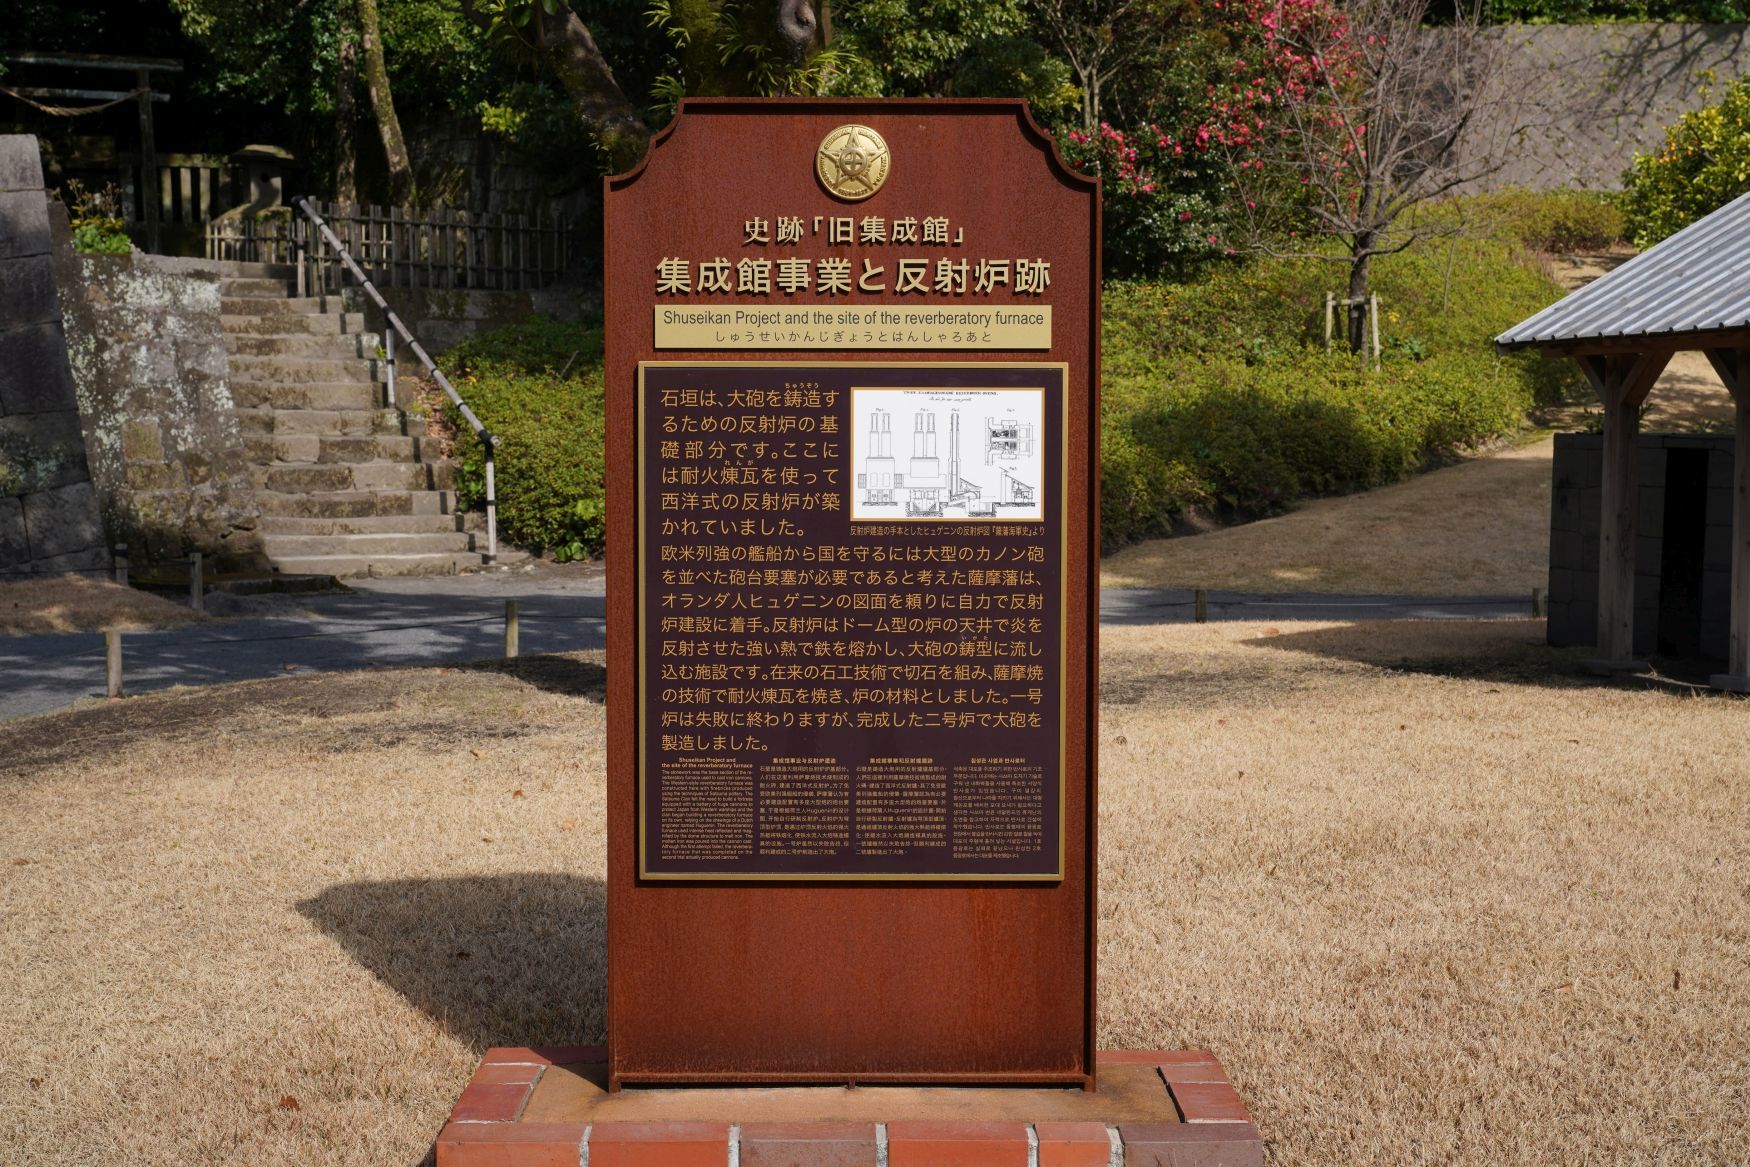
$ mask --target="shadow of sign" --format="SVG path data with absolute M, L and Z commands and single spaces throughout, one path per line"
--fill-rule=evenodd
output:
M 297 904 L 298 910 L 335 940 L 366 969 L 477 1052 L 495 1045 L 547 1045 L 600 1042 L 604 1039 L 605 885 L 600 878 L 550 873 L 508 874 L 336 884 Z

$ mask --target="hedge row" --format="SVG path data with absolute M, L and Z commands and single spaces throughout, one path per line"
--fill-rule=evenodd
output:
M 1529 407 L 1574 392 L 1578 378 L 1564 367 L 1533 356 L 1497 357 L 1491 337 L 1557 298 L 1560 291 L 1519 244 L 1457 239 L 1380 261 L 1374 277 L 1382 302 L 1383 367 L 1376 372 L 1348 353 L 1323 351 L 1324 292 L 1343 287 L 1343 266 L 1318 260 L 1260 260 L 1224 267 L 1195 284 L 1113 283 L 1106 298 L 1101 541 L 1109 548 L 1166 531 L 1191 507 L 1241 516 L 1265 514 L 1299 498 L 1377 486 L 1519 428 Z M 503 438 L 497 467 L 501 532 L 508 541 L 574 559 L 601 548 L 603 488 L 601 335 L 599 329 L 534 320 L 459 345 L 447 358 L 459 386 L 483 421 Z M 462 504 L 480 505 L 485 489 L 478 445 L 464 435 L 456 443 Z M 1520 205 L 1509 240 L 1548 231 L 1553 212 L 1529 213 Z

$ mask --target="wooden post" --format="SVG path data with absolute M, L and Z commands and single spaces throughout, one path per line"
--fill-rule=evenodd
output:
M 1619 399 L 1604 402 L 1597 645 L 1602 662 L 1610 671 L 1620 671 L 1636 664 L 1633 651 L 1634 601 L 1638 498 L 1638 408 Z
M 1382 361 L 1382 354 L 1379 323 L 1379 310 L 1377 293 L 1370 293 L 1369 302 L 1369 313 L 1371 328 L 1371 335 L 1375 368 L 1381 367 Z
M 203 559 L 201 551 L 191 551 L 189 558 L 190 568 L 190 606 L 196 613 L 204 611 Z
M 519 602 L 513 598 L 505 601 L 504 648 L 504 658 L 516 658 L 519 654 Z
M 1750 349 L 1708 351 L 1708 357 L 1734 398 L 1735 424 L 1732 499 L 1732 531 L 1730 549 L 1729 621 L 1726 672 L 1709 678 L 1715 688 L 1750 694 Z
M 1200 624 L 1206 623 L 1208 619 L 1207 594 L 1205 589 L 1199 588 L 1194 590 L 1194 614 L 1195 622 Z
M 1327 352 L 1331 351 L 1333 337 L 1334 321 L 1335 293 L 1327 291 L 1325 295 L 1324 340 L 1324 347 Z
M 129 563 L 126 543 L 116 543 L 114 549 L 114 580 L 119 585 L 125 587 L 129 586 Z
M 1544 589 L 1540 587 L 1533 587 L 1531 591 L 1531 613 L 1534 618 L 1543 618 L 1545 614 Z
M 147 251 L 156 253 L 160 248 L 159 187 L 151 98 L 150 71 L 143 68 L 136 71 L 136 86 L 139 91 L 138 98 L 140 130 L 140 165 L 141 171 L 140 194 L 146 229 Z
M 1600 545 L 1597 632 L 1599 657 L 1586 663 L 1593 671 L 1603 673 L 1646 671 L 1648 664 L 1634 657 L 1635 583 L 1637 552 L 1639 411 L 1654 382 L 1671 357 L 1669 352 L 1583 357 L 1579 360 L 1603 403 L 1603 452 L 1601 472 Z
M 117 699 L 123 696 L 123 676 L 121 634 L 119 630 L 109 629 L 104 632 L 106 648 L 107 696 L 112 699 Z

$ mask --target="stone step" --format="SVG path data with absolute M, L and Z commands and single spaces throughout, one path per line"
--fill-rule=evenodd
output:
M 230 374 L 235 380 L 285 383 L 324 382 L 331 383 L 351 381 L 370 382 L 383 380 L 384 367 L 374 359 L 335 357 L 275 356 L 235 355 L 229 359 Z
M 244 315 L 321 314 L 330 300 L 338 304 L 338 298 L 309 297 L 292 297 L 282 294 L 278 296 L 261 296 L 221 297 L 221 315 Z
M 320 437 L 365 437 L 375 435 L 402 437 L 424 437 L 427 430 L 424 418 L 405 417 L 398 409 L 359 410 L 275 409 L 268 407 L 235 409 L 242 433 L 247 437 L 312 435 Z
M 464 531 L 472 532 L 475 528 L 466 522 L 473 515 L 439 514 L 397 514 L 336 518 L 317 518 L 275 515 L 264 516 L 258 520 L 258 530 L 263 536 L 411 534 L 451 534 Z
M 305 435 L 246 435 L 244 441 L 251 460 L 258 464 L 351 464 L 375 462 L 432 463 L 442 458 L 437 443 L 430 440 L 397 435 L 377 435 L 360 437 Z
M 227 352 L 236 357 L 299 357 L 340 359 L 377 358 L 381 339 L 376 333 L 324 334 L 299 333 L 274 335 L 226 334 L 225 341 Z
M 364 313 L 288 313 L 264 315 L 234 313 L 227 309 L 221 316 L 222 329 L 229 335 L 277 336 L 355 334 L 367 331 Z
M 279 410 L 380 410 L 383 404 L 380 386 L 362 381 L 281 383 L 235 380 L 230 384 L 234 403 L 239 408 L 269 407 Z
M 341 578 L 452 574 L 484 567 L 483 555 L 473 552 L 451 552 L 434 554 L 381 555 L 324 555 L 273 557 L 274 566 L 282 573 L 325 574 Z
M 454 492 L 449 490 L 357 490 L 294 492 L 287 493 L 268 490 L 257 492 L 263 516 L 328 519 L 347 519 L 402 515 L 442 515 L 453 518 L 456 508 Z
M 222 276 L 219 281 L 221 297 L 225 299 L 288 297 L 291 293 L 291 285 L 286 281 L 263 277 L 231 276 Z
M 368 462 L 364 463 L 275 463 L 251 466 L 251 473 L 258 490 L 284 493 L 317 493 L 359 491 L 429 491 L 439 484 L 435 465 L 416 462 Z
M 475 551 L 474 538 L 469 533 L 452 530 L 439 533 L 390 532 L 363 534 L 264 534 L 263 539 L 264 552 L 276 562 L 289 558 L 344 555 L 366 557 L 455 553 Z

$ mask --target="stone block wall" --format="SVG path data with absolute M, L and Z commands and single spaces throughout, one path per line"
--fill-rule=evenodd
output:
M 250 467 L 229 387 L 229 362 L 221 320 L 219 274 L 202 261 L 142 254 L 123 256 L 83 255 L 72 250 L 63 215 L 58 223 L 55 260 L 59 273 L 69 355 L 91 472 L 106 525 L 115 541 L 125 542 L 135 562 L 165 562 L 199 549 L 223 572 L 265 568 Z
M 43 184 L 37 140 L 29 135 L 0 135 L 0 579 L 23 574 L 108 570 L 112 562 L 86 457 L 66 346 L 52 250 L 49 207 Z
M 1666 587 L 1666 526 L 1673 501 L 1680 510 L 1700 509 L 1701 540 L 1698 609 L 1700 655 L 1724 659 L 1729 625 L 1732 436 L 1642 434 L 1639 443 L 1634 652 L 1641 655 L 1659 652 L 1661 610 Z M 1603 437 L 1597 434 L 1556 435 L 1553 475 L 1547 640 L 1553 646 L 1583 646 L 1596 644 Z M 1668 472 L 1672 451 L 1693 451 L 1706 459 L 1705 487 L 1688 497 L 1668 498 Z
M 1505 61 L 1489 90 L 1477 104 L 1475 119 L 1462 145 L 1471 150 L 1497 152 L 1506 164 L 1476 186 L 1619 190 L 1623 174 L 1638 153 L 1650 152 L 1662 144 L 1664 129 L 1684 113 L 1720 100 L 1725 86 L 1750 73 L 1750 24 L 1603 23 L 1599 24 L 1502 26 L 1490 32 L 1503 43 Z

